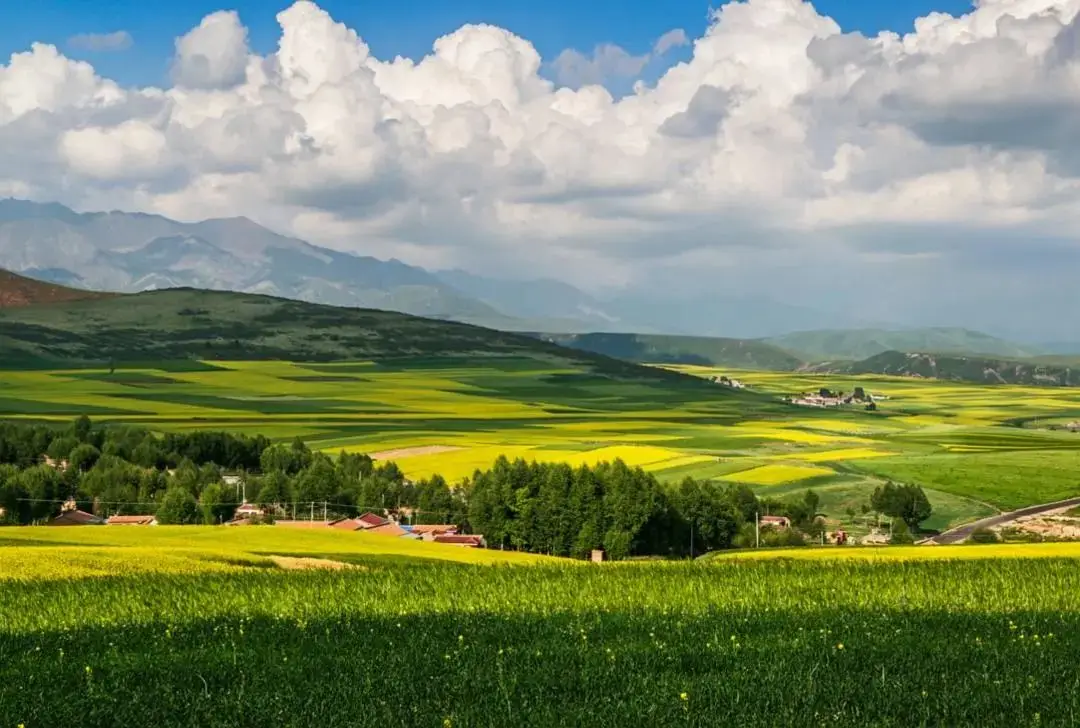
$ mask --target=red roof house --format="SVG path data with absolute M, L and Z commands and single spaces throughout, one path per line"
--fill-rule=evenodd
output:
M 366 534 L 367 533 L 383 536 L 399 537 L 408 534 L 408 532 L 397 524 L 392 522 L 383 525 L 365 529 Z
M 484 547 L 486 543 L 482 535 L 441 534 L 433 537 L 433 542 L 438 543 L 466 547 L 477 548 Z
M 115 515 L 108 518 L 106 523 L 109 525 L 157 525 L 156 517 L 152 515 Z
M 65 509 L 57 516 L 48 521 L 48 525 L 55 526 L 88 525 L 102 525 L 105 520 L 93 514 L 76 509 Z
M 761 525 L 768 526 L 773 526 L 781 528 L 786 528 L 790 526 L 790 522 L 787 517 L 779 516 L 770 516 L 761 516 L 759 520 Z
M 364 528 L 373 528 L 386 525 L 390 523 L 390 520 L 386 518 L 370 512 L 366 512 L 357 518 L 356 520 L 362 523 Z
M 418 534 L 422 536 L 429 533 L 434 535 L 445 534 L 455 534 L 458 530 L 457 526 L 448 524 L 423 524 L 411 526 L 411 530 L 414 534 Z

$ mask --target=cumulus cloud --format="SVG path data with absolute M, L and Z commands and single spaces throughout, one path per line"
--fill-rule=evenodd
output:
M 216 12 L 176 40 L 172 88 L 123 88 L 47 45 L 36 45 L 0 66 L 0 190 L 87 207 L 134 208 L 187 218 L 241 215 L 339 249 L 403 257 L 411 262 L 554 275 L 591 287 L 649 280 L 661 268 L 688 287 L 763 290 L 896 311 L 913 301 L 932 309 L 936 288 L 964 291 L 980 302 L 993 297 L 992 271 L 1033 295 L 1062 276 L 1061 260 L 1079 258 L 1075 234 L 1080 223 L 1080 107 L 1080 0 L 983 0 L 964 17 L 932 13 L 905 35 L 848 33 L 803 0 L 743 0 L 718 8 L 703 36 L 690 41 L 681 30 L 664 34 L 645 58 L 605 45 L 587 56 L 570 51 L 546 63 L 528 40 L 491 25 L 468 25 L 435 41 L 431 53 L 417 60 L 375 58 L 363 38 L 312 3 L 302 0 L 276 16 L 282 30 L 277 48 L 265 57 L 252 53 L 236 13 Z M 648 60 L 690 42 L 691 57 L 619 99 L 600 84 L 613 75 L 636 77 Z
M 68 39 L 68 44 L 72 49 L 97 52 L 108 51 L 121 51 L 129 49 L 133 44 L 133 37 L 124 29 L 108 33 L 87 33 L 75 35 Z
M 243 82 L 248 58 L 247 31 L 235 11 L 219 11 L 205 17 L 198 26 L 176 40 L 176 52 L 172 68 L 172 76 L 175 83 L 182 87 L 201 89 L 227 88 Z

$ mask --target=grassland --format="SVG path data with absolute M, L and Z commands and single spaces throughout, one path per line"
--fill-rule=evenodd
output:
M 300 435 L 315 449 L 389 453 L 411 478 L 439 473 L 455 482 L 492 463 L 499 454 L 543 461 L 590 463 L 619 458 L 673 481 L 686 475 L 749 484 L 763 494 L 782 496 L 813 487 L 819 491 L 827 514 L 848 521 L 885 478 L 916 482 L 926 487 L 936 512 L 927 525 L 937 530 L 1015 507 L 1059 499 L 1080 492 L 1074 475 L 1080 462 L 1080 435 L 1045 428 L 1080 416 L 1080 392 L 1067 389 L 993 387 L 882 377 L 848 377 L 679 367 L 693 375 L 735 374 L 754 391 L 743 392 L 712 385 L 687 386 L 682 379 L 625 379 L 595 372 L 588 363 L 508 355 L 368 362 L 183 362 L 143 367 L 8 370 L 0 378 L 0 417 L 61 421 L 85 412 L 101 422 L 136 423 L 160 430 L 225 429 L 287 440 Z M 857 385 L 884 396 L 878 412 L 814 410 L 783 405 L 778 396 L 823 387 L 849 391 Z
M 1074 545 L 775 552 L 768 558 L 722 558 L 703 563 L 564 564 L 530 558 L 526 565 L 462 563 L 476 553 L 453 550 L 454 560 L 431 560 L 432 545 L 416 544 L 416 554 L 386 553 L 358 533 L 316 534 L 270 529 L 158 529 L 20 529 L 0 542 L 0 718 L 10 726 L 215 725 L 432 726 L 690 725 L 977 726 L 1072 725 L 1080 704 L 1071 675 L 1080 640 L 1080 553 Z M 344 560 L 353 569 L 283 569 L 267 553 Z

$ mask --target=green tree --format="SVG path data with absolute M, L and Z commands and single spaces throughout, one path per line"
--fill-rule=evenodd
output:
M 236 502 L 235 491 L 219 482 L 208 484 L 202 491 L 199 498 L 199 507 L 202 513 L 202 521 L 209 525 L 221 524 L 232 519 L 239 504 Z
M 198 503 L 190 491 L 185 487 L 174 484 L 165 493 L 157 510 L 157 516 L 158 522 L 164 525 L 177 525 L 194 524 L 200 521 L 200 513 Z
M 100 451 L 94 446 L 90 444 L 81 444 L 71 451 L 68 458 L 69 467 L 79 472 L 87 472 L 95 466 L 101 456 Z
M 889 517 L 902 519 L 910 532 L 918 532 L 920 524 L 932 515 L 932 507 L 921 487 L 913 484 L 900 485 L 888 482 L 882 486 L 877 487 L 871 497 L 871 504 L 873 509 Z
M 896 517 L 892 524 L 892 533 L 890 539 L 890 544 L 899 545 L 908 545 L 915 542 L 907 523 L 902 518 Z

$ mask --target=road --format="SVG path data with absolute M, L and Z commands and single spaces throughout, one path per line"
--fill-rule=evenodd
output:
M 943 545 L 961 543 L 976 529 L 1006 524 L 1025 516 L 1036 515 L 1063 508 L 1067 508 L 1080 505 L 1080 497 L 1051 503 L 1036 505 L 982 519 L 947 531 L 925 540 L 920 543 Z

